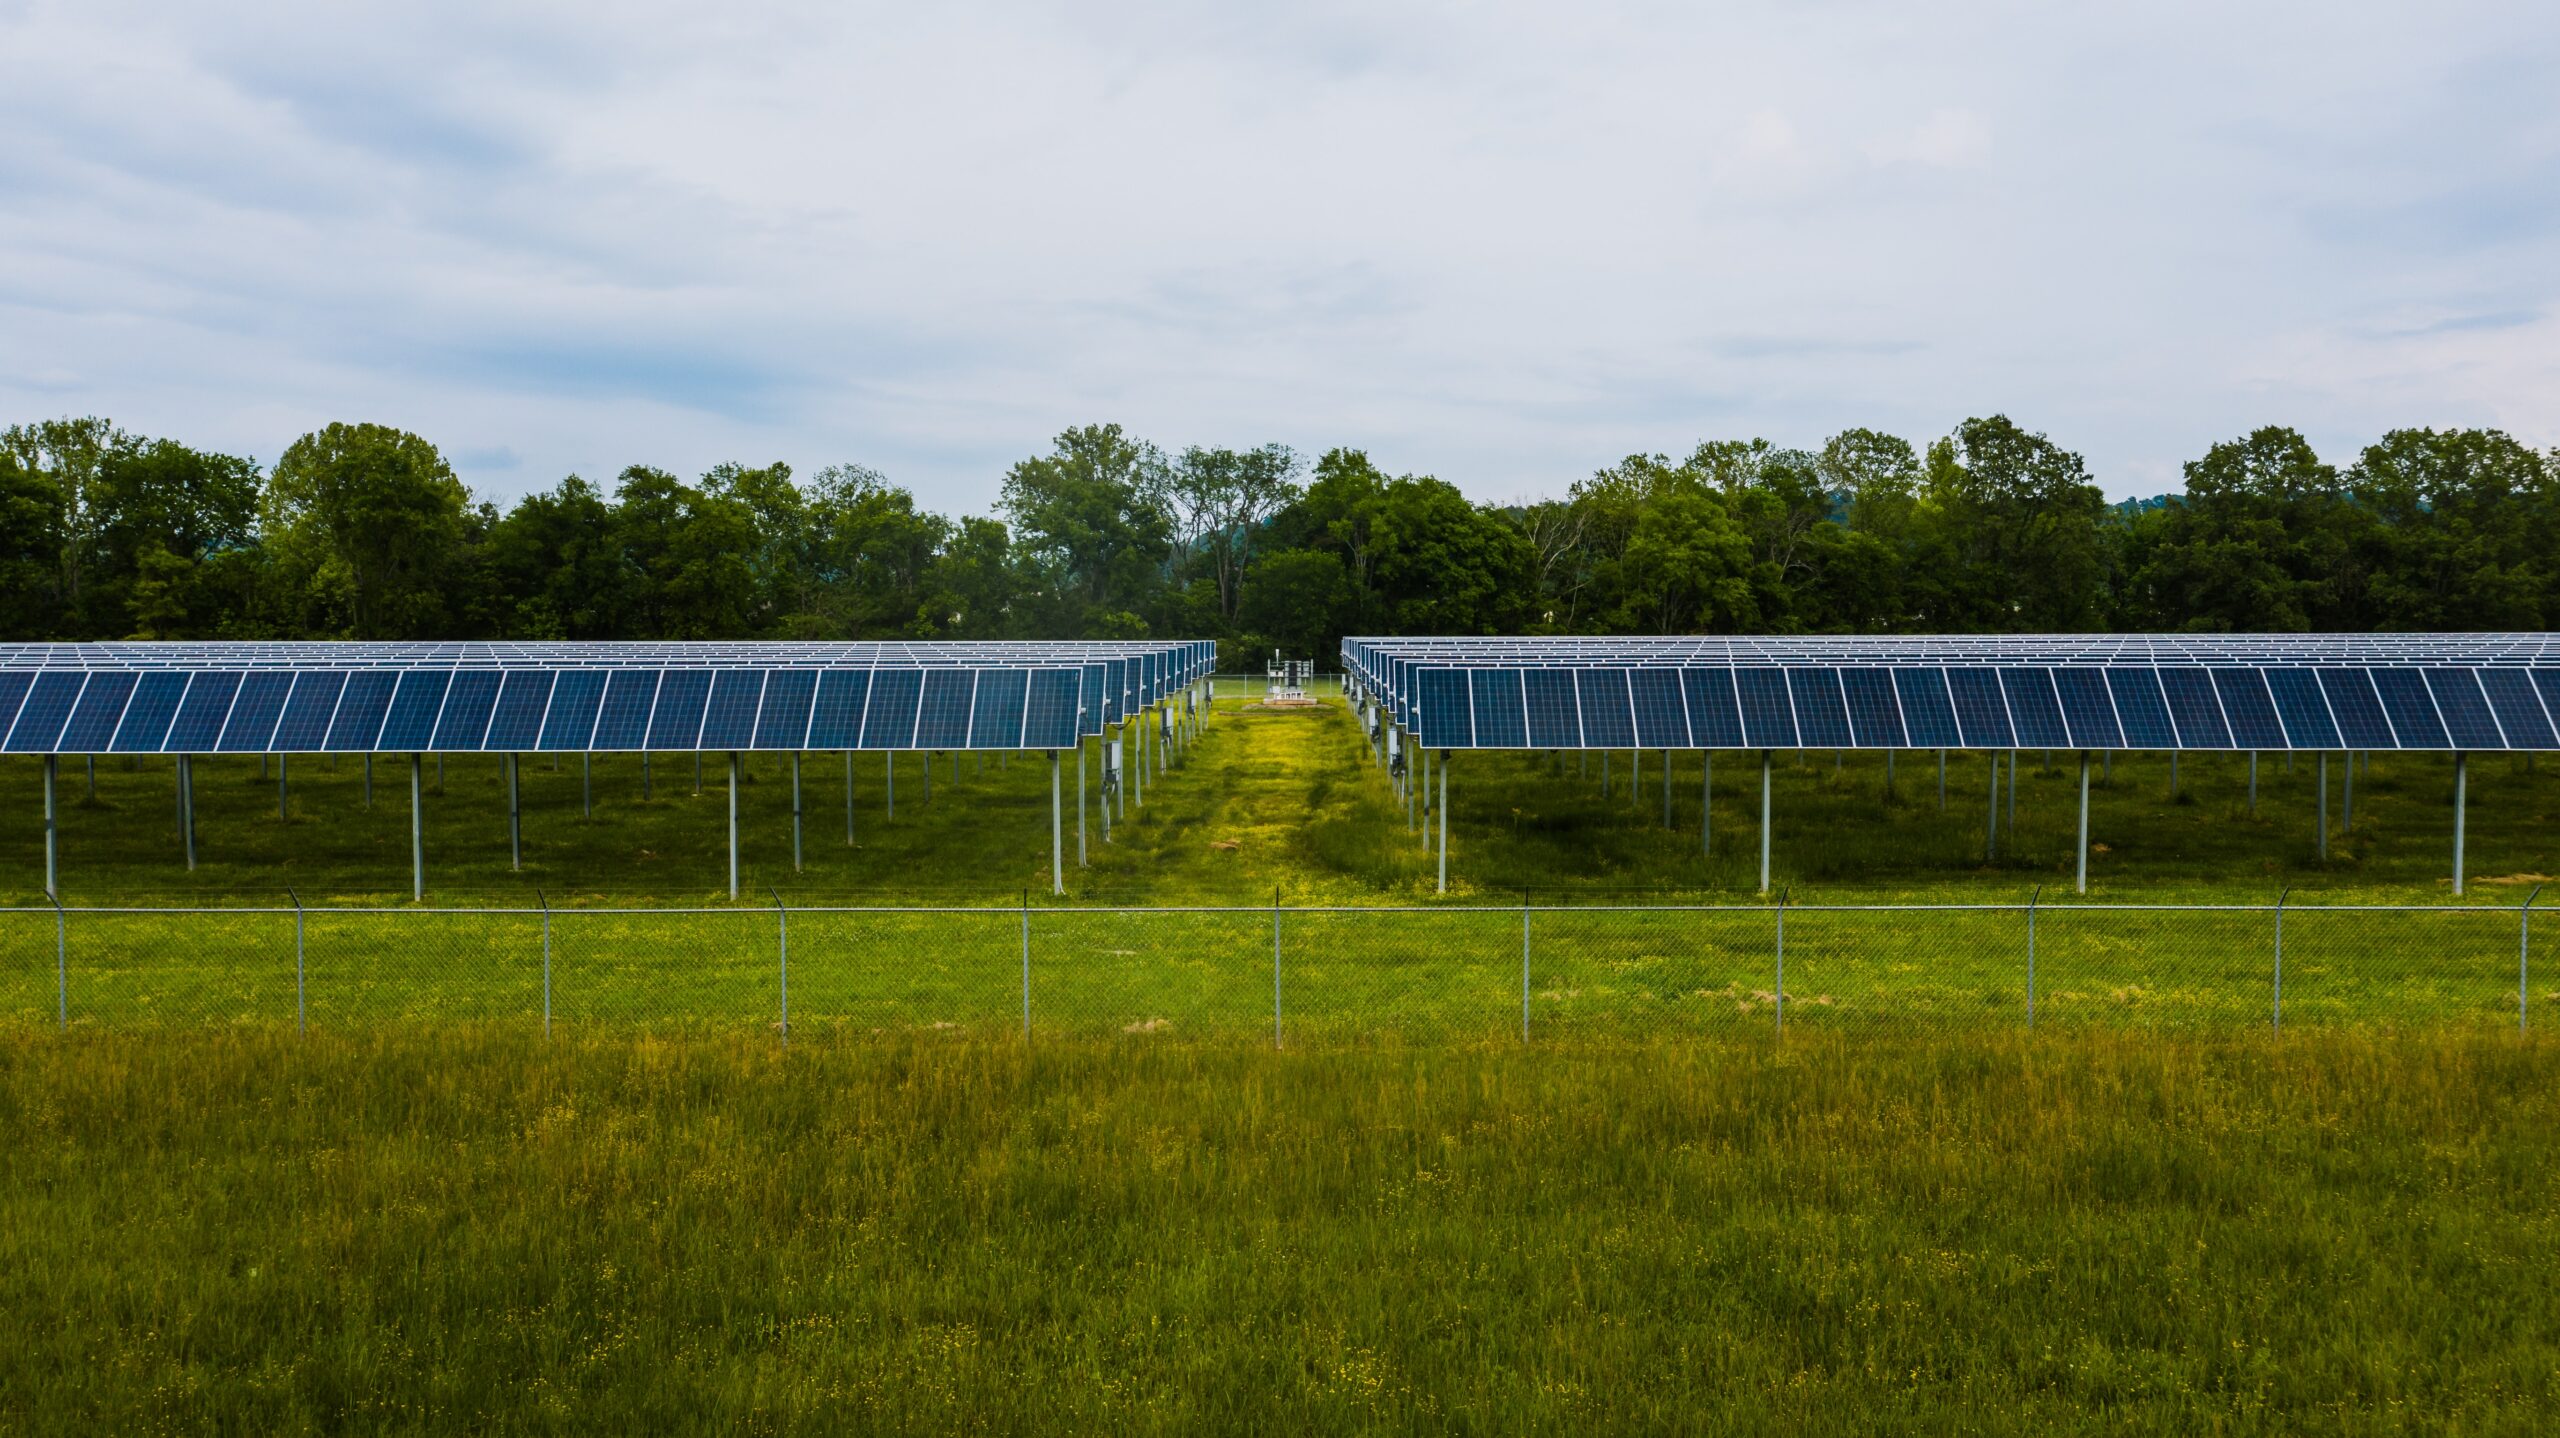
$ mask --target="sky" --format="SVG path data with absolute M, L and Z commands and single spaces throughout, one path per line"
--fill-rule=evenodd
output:
M 1622 456 L 1755 436 L 1806 447 L 1853 425 L 1927 441 L 1969 415 L 2004 413 L 2083 455 L 2110 496 L 2164 492 L 2208 445 L 2266 423 L 2294 425 L 2338 463 L 2390 427 L 2492 425 L 2548 448 L 2560 435 L 2560 6 L 2536 3 L 1754 4 L 918 4 L 52 3 L 0 0 L 0 422 L 82 413 L 262 460 L 329 420 L 380 421 L 432 439 L 477 493 L 499 500 L 641 462 L 693 475 L 719 462 L 869 465 L 946 512 L 991 509 L 1006 467 L 1069 426 L 1111 420 L 1160 445 L 1361 447 L 1389 471 L 1435 474 L 1485 502 L 1551 495 Z

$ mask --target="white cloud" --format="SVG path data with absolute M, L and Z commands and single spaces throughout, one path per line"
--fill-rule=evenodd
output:
M 2297 422 L 2335 448 L 2399 423 L 2497 422 L 2552 443 L 2551 323 L 2431 328 L 2423 317 L 2560 313 L 2560 199 L 2549 188 L 2560 128 L 2545 98 L 2560 22 L 2539 6 L 2333 7 L 2309 30 L 2294 7 L 2181 4 L 2134 13 L 1959 5 L 1236 7 L 1193 4 L 877 6 L 114 4 L 0 6 L 0 417 L 83 411 L 264 456 L 328 418 L 380 418 L 428 433 L 495 494 L 644 461 L 693 470 L 725 458 L 871 462 L 949 508 L 990 503 L 1003 465 L 1069 423 L 1115 418 L 1163 442 L 1355 444 L 1489 498 L 1554 488 L 1624 453 L 1749 432 L 1801 443 L 1853 423 L 1927 437 L 1967 414 L 2003 410 L 2083 451 L 2115 490 L 2150 489 L 2210 441 L 2263 422 Z

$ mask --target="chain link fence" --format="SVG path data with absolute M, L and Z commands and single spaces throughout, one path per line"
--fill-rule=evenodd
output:
M 31 1026 L 293 1025 L 331 1029 L 488 1022 L 590 1027 L 762 1027 L 781 1033 L 1137 1034 L 1317 1042 L 1603 1035 L 1955 1034 L 2005 1027 L 2210 1033 L 2299 1026 L 2527 1027 L 2560 985 L 2534 987 L 2540 937 L 2531 898 L 2519 906 L 1770 905 L 1708 906 L 965 908 L 790 906 L 684 909 L 49 908 L 0 910 L 0 1025 Z

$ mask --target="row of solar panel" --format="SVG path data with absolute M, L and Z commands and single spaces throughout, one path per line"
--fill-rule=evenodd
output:
M 1412 724 L 1417 742 L 1432 748 L 1923 748 L 2548 750 L 2560 747 L 2553 716 L 2560 711 L 2560 669 L 2466 668 L 2229 668 L 2114 666 L 2110 667 L 1425 669 L 1416 672 Z
M 1080 692 L 1104 689 L 1103 665 L 1077 669 L 705 670 L 128 671 L 0 673 L 0 748 L 19 753 L 214 753 L 886 749 L 1067 749 L 1117 714 L 1083 710 Z

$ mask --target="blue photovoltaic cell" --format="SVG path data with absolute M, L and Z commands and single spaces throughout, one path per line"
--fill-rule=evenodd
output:
M 1950 667 L 1947 673 L 1955 713 L 1964 745 L 1973 748 L 2012 748 L 2015 735 L 2009 720 L 2006 703 L 1996 673 L 1986 668 Z
M 696 747 L 705 750 L 743 750 L 752 746 L 756 718 L 766 674 L 761 670 L 727 669 L 717 670 Z
M 805 747 L 819 671 L 806 669 L 774 670 L 768 679 L 756 726 L 755 747 L 760 750 L 775 751 L 797 750 Z
M 1083 680 L 1078 700 L 1081 712 L 1079 719 L 1079 735 L 1099 735 L 1106 724 L 1109 710 L 1103 690 L 1109 673 L 1106 665 L 1091 664 L 1082 667 Z
M 1751 747 L 1767 749 L 1797 747 L 1797 730 L 1783 670 L 1771 668 L 1738 668 L 1734 670 L 1746 743 Z
M 209 752 L 217 741 L 242 675 L 234 671 L 198 671 L 184 698 L 166 741 L 168 750 L 185 753 Z M 31 695 L 29 708 L 35 703 Z
M 2511 749 L 2544 750 L 2560 747 L 2560 742 L 2527 673 L 2509 666 L 2482 668 L 2478 673 L 2487 697 Z
M 517 752 L 536 748 L 555 675 L 554 671 L 508 670 L 483 743 L 484 749 L 495 752 Z
M 2211 671 L 2236 747 L 2254 750 L 2287 747 L 2287 741 L 2267 686 L 2259 671 L 2252 668 L 2217 668 Z
M 972 671 L 947 669 L 924 670 L 924 689 L 916 728 L 915 747 L 929 751 L 966 747 L 970 699 L 975 677 Z
M 1585 669 L 1574 671 L 1583 724 L 1583 742 L 1586 748 L 1633 747 L 1635 740 L 1626 671 L 1617 669 Z
M 2024 747 L 2055 748 L 2068 746 L 2070 739 L 2048 671 L 2041 668 L 2005 668 L 1999 671 L 2015 728 L 2016 743 Z
M 1053 751 L 1076 746 L 1081 732 L 1078 719 L 1079 696 L 1087 675 L 1084 669 L 1034 671 L 1030 677 L 1022 739 L 1024 748 Z
M 2347 749 L 2392 749 L 2400 746 L 2384 712 L 2368 670 L 2323 668 L 2316 671 Z
M 377 750 L 377 737 L 388 710 L 399 675 L 395 671 L 373 670 L 351 673 L 330 726 L 327 749 L 338 752 L 364 752 Z
M 618 669 L 611 674 L 598 713 L 595 729 L 589 741 L 592 748 L 599 751 L 636 751 L 645 748 L 649 719 L 655 703 L 661 671 L 646 669 Z
M 450 671 L 412 670 L 398 676 L 398 683 L 381 732 L 370 747 L 394 751 L 421 751 L 431 744 L 437 718 L 451 680 Z
M 712 681 L 711 671 L 692 668 L 663 671 L 644 744 L 651 751 L 678 751 L 696 749 Z
M 298 674 L 272 745 L 279 752 L 308 752 L 321 750 L 344 687 L 346 674 L 335 671 L 309 671 Z
M 2298 750 L 2325 750 L 2341 748 L 2337 730 L 2314 673 L 2303 668 L 2281 667 L 2264 670 L 2278 716 L 2291 747 Z
M 1472 670 L 1471 691 L 1475 748 L 1525 748 L 1527 740 L 1520 671 L 1511 669 Z
M 467 670 L 454 673 L 428 748 L 439 753 L 479 751 L 493 715 L 503 676 L 495 670 Z
M 84 672 L 59 670 L 42 672 L 27 697 L 10 732 L 7 745 L 8 751 L 42 753 L 52 749 L 68 718 L 87 677 Z
M 224 752 L 270 752 L 274 735 L 295 676 L 290 672 L 273 670 L 249 673 L 238 691 L 216 748 Z
M 126 709 L 110 747 L 113 753 L 158 753 L 191 677 L 185 672 L 157 671 L 144 674 Z
M 1895 669 L 1893 673 L 1909 740 L 1915 747 L 1952 747 L 1962 742 L 1943 671 L 1933 667 Z
M 1026 709 L 1029 673 L 1025 670 L 980 670 L 972 710 L 969 746 L 978 749 L 1013 749 L 1019 747 Z
M 1684 688 L 1690 714 L 1693 746 L 1703 749 L 1736 749 L 1745 745 L 1738 700 L 1730 668 L 1697 667 L 1683 670 Z
M 2422 674 L 2410 668 L 2376 668 L 2370 672 L 2384 709 L 2404 749 L 2445 749 L 2451 745 Z
M 2156 671 L 2150 667 L 2112 666 L 2105 671 L 2128 749 L 2163 750 L 2180 747 Z
M 860 748 L 897 750 L 916 747 L 913 742 L 917 722 L 923 678 L 921 669 L 891 669 L 872 671 Z
M 1107 662 L 1108 678 L 1104 693 L 1106 707 L 1104 717 L 1105 724 L 1117 724 L 1125 718 L 1128 710 L 1127 694 L 1129 681 L 1127 661 L 1115 659 Z
M 1469 748 L 1474 742 L 1466 671 L 1434 668 L 1419 671 L 1415 680 L 1418 696 L 1417 722 L 1413 727 L 1418 742 L 1428 748 Z
M 2181 748 L 2194 749 L 2226 749 L 2234 747 L 2208 672 L 2199 667 L 2165 666 L 2158 671 Z
M 1852 741 L 1839 681 L 1831 670 L 1816 668 L 1796 668 L 1788 671 L 1801 745 L 1815 747 L 1845 747 Z
M 2109 750 L 2123 748 L 2123 737 L 2103 671 L 2096 668 L 2055 668 L 2053 675 L 2071 745 L 2076 748 Z
M 2507 743 L 2471 670 L 2462 668 L 2430 668 L 2422 671 L 2449 731 L 2453 747 L 2460 749 L 2505 749 Z
M 823 670 L 812 707 L 807 744 L 815 749 L 848 749 L 860 747 L 862 714 L 872 678 L 867 670 Z
M 1690 747 L 1691 739 L 1681 688 L 1679 669 L 1645 667 L 1629 671 L 1637 740 L 1644 748 L 1675 749 Z
M 1530 746 L 1541 748 L 1581 748 L 1580 727 L 1571 671 L 1551 669 L 1531 669 L 1522 674 Z
M 0 671 L 0 736 L 6 736 L 34 678 L 33 672 L 26 670 Z
M 1852 668 L 1839 671 L 1854 744 L 1864 748 L 1905 748 L 1904 729 L 1890 671 L 1878 668 Z
M 602 669 L 562 671 L 555 684 L 537 746 L 546 751 L 588 751 L 610 675 Z
M 2544 704 L 2545 712 L 2552 718 L 2556 725 L 2560 725 L 2560 669 L 2534 669 L 2532 675 Z M 0 703 L 0 709 L 5 709 L 5 703 Z
M 61 753 L 104 753 L 135 687 L 137 675 L 131 672 L 102 671 L 94 674 L 83 691 L 57 744 Z

